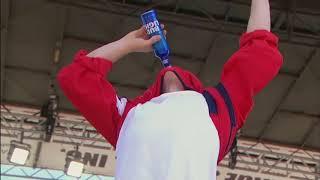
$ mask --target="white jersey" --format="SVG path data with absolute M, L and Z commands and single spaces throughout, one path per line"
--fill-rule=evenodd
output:
M 202 94 L 192 91 L 179 91 L 177 92 L 166 93 L 154 98 L 146 103 L 137 105 L 136 107 L 130 110 L 122 127 L 119 136 L 116 149 L 117 159 L 115 180 L 216 180 L 217 161 L 219 152 L 219 139 L 217 131 L 209 115 L 207 104 Z

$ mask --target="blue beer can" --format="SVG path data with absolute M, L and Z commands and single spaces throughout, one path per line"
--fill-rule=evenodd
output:
M 146 30 L 149 37 L 150 39 L 152 36 L 159 35 L 161 36 L 161 40 L 152 45 L 154 46 L 153 47 L 156 58 L 157 56 L 161 61 L 162 65 L 165 67 L 171 66 L 171 64 L 169 60 L 169 47 L 167 42 L 163 33 L 163 31 L 157 17 L 157 14 L 155 10 L 149 10 L 141 15 L 141 18 L 142 22 L 146 29 Z

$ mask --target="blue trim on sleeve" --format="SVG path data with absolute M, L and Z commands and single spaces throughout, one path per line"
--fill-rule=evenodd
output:
M 218 113 L 217 108 L 216 102 L 214 98 L 213 98 L 209 92 L 205 91 L 204 90 L 203 95 L 207 103 L 210 115 L 212 113 L 216 114 Z
M 227 106 L 231 122 L 232 127 L 235 127 L 236 125 L 236 120 L 234 108 L 232 104 L 231 98 L 230 97 L 227 91 L 222 83 L 219 83 L 216 87 L 216 88 L 220 94 L 223 98 Z

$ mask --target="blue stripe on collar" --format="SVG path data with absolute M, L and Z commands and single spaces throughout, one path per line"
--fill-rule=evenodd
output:
M 212 113 L 216 114 L 218 113 L 217 108 L 216 102 L 215 100 L 209 92 L 205 91 L 204 90 L 203 95 L 207 103 L 210 115 Z
M 220 94 L 223 98 L 226 104 L 228 109 L 229 115 L 231 122 L 232 127 L 235 127 L 236 125 L 236 120 L 234 108 L 230 97 L 229 94 L 222 83 L 219 83 L 216 87 L 216 88 Z

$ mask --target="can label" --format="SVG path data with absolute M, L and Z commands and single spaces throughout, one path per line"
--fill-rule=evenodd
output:
M 159 20 L 156 20 L 152 21 L 146 24 L 145 27 L 146 25 L 147 34 L 150 35 L 157 32 L 160 32 L 160 25 L 158 21 Z

